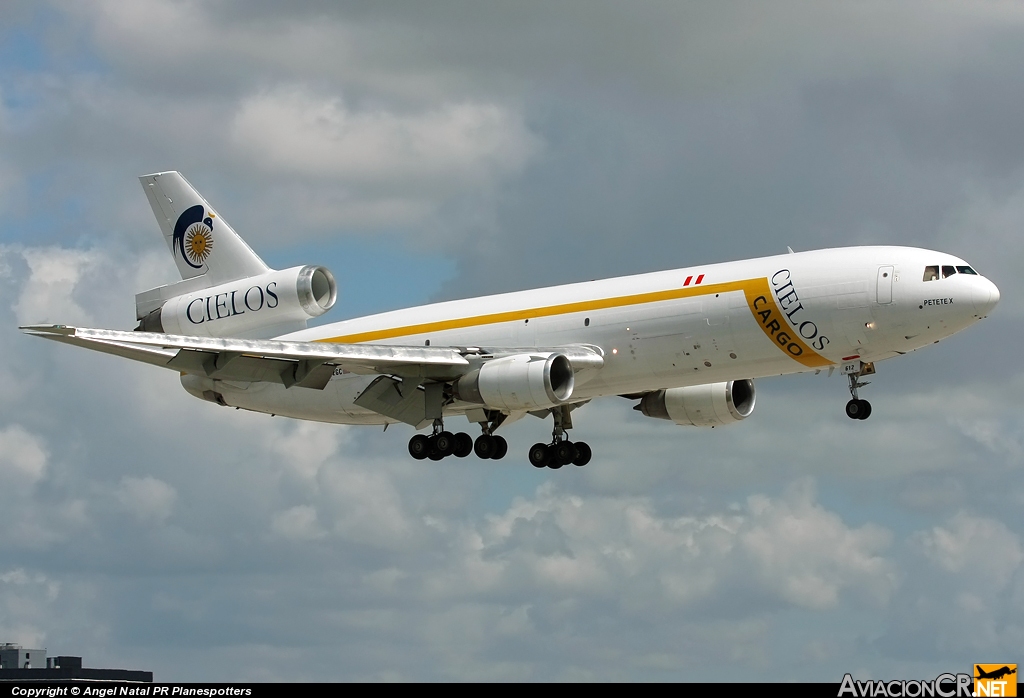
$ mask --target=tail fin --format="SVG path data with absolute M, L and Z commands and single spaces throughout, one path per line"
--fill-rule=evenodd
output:
M 202 286 L 210 286 L 268 272 L 268 267 L 179 172 L 171 171 L 144 175 L 140 180 L 183 280 L 204 276 Z

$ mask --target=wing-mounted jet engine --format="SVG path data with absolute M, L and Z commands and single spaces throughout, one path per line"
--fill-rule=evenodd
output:
M 565 355 L 560 353 L 540 353 L 536 354 L 519 354 L 494 359 L 485 363 L 478 369 L 460 378 L 452 387 L 455 397 L 466 402 L 484 405 L 491 409 L 511 411 L 529 411 L 550 408 L 564 403 L 571 397 L 575 380 L 573 366 Z
M 649 417 L 669 420 L 683 426 L 719 426 L 737 422 L 747 417 L 752 413 L 755 403 L 755 392 L 753 380 L 741 380 L 661 390 L 646 394 L 634 409 Z

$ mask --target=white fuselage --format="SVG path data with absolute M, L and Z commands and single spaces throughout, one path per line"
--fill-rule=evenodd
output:
M 944 253 L 906 247 L 857 247 L 813 251 L 566 285 L 427 305 L 333 323 L 286 335 L 287 340 L 498 348 L 551 348 L 581 343 L 595 347 L 604 355 L 604 367 L 579 374 L 570 402 L 581 402 L 602 396 L 639 393 L 660 389 L 818 370 L 852 359 L 874 362 L 917 349 L 962 330 L 988 314 L 1000 297 L 994 284 L 977 274 L 965 273 L 924 281 L 926 266 L 966 267 L 968 262 Z M 373 377 L 339 372 L 323 391 L 285 388 L 271 383 L 218 384 L 228 404 L 252 410 L 334 423 L 379 424 L 394 421 L 353 404 Z M 192 393 L 202 392 L 206 379 L 191 377 L 184 384 Z M 445 408 L 446 415 L 464 412 L 467 406 L 456 403 Z

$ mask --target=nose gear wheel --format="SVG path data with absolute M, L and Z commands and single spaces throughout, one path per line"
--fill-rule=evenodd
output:
M 857 371 L 848 374 L 849 386 L 849 390 L 852 398 L 846 405 L 845 411 L 849 418 L 857 420 L 865 420 L 871 415 L 871 405 L 867 400 L 859 399 L 858 389 L 864 387 L 870 382 L 861 382 L 860 379 L 862 377 L 865 364 L 861 363 L 861 369 Z M 874 372 L 872 366 L 870 373 Z

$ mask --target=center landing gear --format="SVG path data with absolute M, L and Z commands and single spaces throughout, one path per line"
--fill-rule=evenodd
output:
M 503 413 L 489 410 L 486 414 L 488 420 L 479 422 L 482 433 L 475 441 L 473 449 L 477 456 L 482 459 L 500 460 L 508 453 L 508 442 L 502 437 L 493 433 L 505 420 L 507 416 Z
M 554 420 L 554 425 L 551 444 L 537 443 L 530 448 L 528 455 L 531 464 L 537 468 L 547 467 L 553 469 L 558 469 L 565 465 L 571 464 L 582 467 L 590 462 L 592 455 L 592 449 L 584 442 L 570 442 L 566 435 L 566 429 L 572 428 L 569 406 L 565 405 L 550 409 Z
M 451 455 L 461 458 L 468 456 L 474 449 L 473 439 L 469 434 L 461 433 L 454 434 L 444 430 L 443 420 L 435 418 L 433 426 L 433 433 L 429 436 L 422 434 L 416 434 L 409 441 L 408 449 L 411 456 L 418 460 L 429 459 L 437 461 Z
M 860 399 L 857 390 L 869 384 L 869 382 L 861 382 L 859 379 L 864 375 L 870 375 L 874 373 L 874 369 L 873 364 L 858 362 L 858 369 L 847 373 L 849 381 L 849 388 L 852 399 L 846 405 L 845 411 L 849 418 L 859 420 L 865 420 L 871 415 L 871 404 L 866 400 Z

